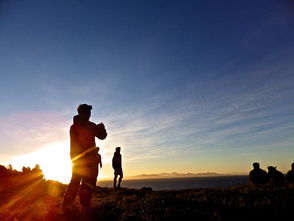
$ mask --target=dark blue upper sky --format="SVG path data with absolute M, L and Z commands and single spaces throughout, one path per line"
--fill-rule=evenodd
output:
M 49 141 L 23 141 L 25 145 L 35 147 L 23 150 L 15 140 L 16 134 L 2 135 L 7 133 L 7 126 L 24 130 L 33 127 L 37 132 L 39 127 L 49 129 L 37 113 L 46 113 L 63 117 L 61 126 L 67 128 L 77 104 L 87 102 L 93 105 L 93 119 L 106 122 L 113 135 L 105 145 L 106 149 L 118 144 L 129 148 L 129 158 L 133 165 L 148 153 L 150 164 L 157 165 L 163 171 L 171 166 L 175 170 L 206 170 L 213 170 L 217 161 L 221 171 L 243 171 L 254 159 L 266 163 L 274 163 L 285 168 L 290 162 L 294 152 L 288 148 L 293 145 L 294 120 L 293 89 L 294 28 L 293 1 L 264 0 L 258 1 L 208 1 L 204 0 L 166 1 L 161 0 L 78 1 L 70 0 L 32 1 L 9 1 L 1 0 L 0 5 L 0 94 L 1 104 L 0 109 L 2 130 L 0 153 L 8 155 L 30 151 Z M 164 152 L 169 152 L 170 156 L 167 160 L 162 158 Z M 28 116 L 41 119 L 34 124 Z M 230 170 L 231 165 L 236 165 L 243 160 L 235 170 Z M 174 159 L 180 160 L 180 166 L 173 165 Z M 12 147 L 9 151 L 5 148 L 6 144 Z M 274 157 L 279 154 L 283 155 L 278 159 Z M 22 119 L 27 128 L 21 124 Z M 277 145 L 282 149 L 276 150 Z

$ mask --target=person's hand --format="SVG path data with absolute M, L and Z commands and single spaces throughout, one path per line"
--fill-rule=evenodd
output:
M 105 126 L 101 121 L 98 125 L 97 123 L 97 126 L 105 128 Z
M 95 131 L 96 135 L 95 136 L 102 140 L 103 140 L 107 137 L 107 133 L 104 125 L 101 121 L 101 123 L 97 124 L 96 129 L 96 133 Z

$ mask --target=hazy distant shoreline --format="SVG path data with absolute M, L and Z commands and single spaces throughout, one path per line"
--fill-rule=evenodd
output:
M 161 178 L 155 177 L 157 178 L 133 179 L 127 179 L 122 182 L 122 186 L 128 188 L 136 189 L 140 189 L 144 187 L 150 187 L 154 190 L 179 190 L 201 188 L 212 188 L 227 187 L 235 185 L 244 184 L 248 184 L 248 175 L 218 175 L 216 176 L 209 176 L 187 177 L 169 177 Z M 114 185 L 112 180 L 104 180 L 98 179 L 97 186 L 110 188 Z
M 128 176 L 123 179 L 128 180 L 132 180 L 151 179 L 162 179 L 181 178 L 187 178 L 206 177 L 217 177 L 240 176 L 247 176 L 247 174 L 221 174 L 213 172 L 201 173 L 180 173 L 175 172 L 171 173 L 167 173 L 151 174 L 143 174 L 131 176 Z M 98 179 L 104 181 L 111 180 L 114 178 L 99 178 L 98 176 Z
M 198 173 L 185 173 L 171 172 L 173 173 L 168 173 L 150 174 L 142 174 L 128 177 L 128 179 L 145 179 L 162 178 L 176 178 L 193 177 L 210 176 L 217 176 L 221 175 L 214 172 Z

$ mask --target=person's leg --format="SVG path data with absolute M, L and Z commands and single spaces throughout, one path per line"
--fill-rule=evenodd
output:
M 121 171 L 119 179 L 118 188 L 122 187 L 120 185 L 123 178 L 123 174 L 122 171 Z
M 75 199 L 79 188 L 80 180 L 81 182 L 81 177 L 76 173 L 75 172 L 73 168 L 73 171 L 70 183 L 69 184 L 64 195 L 64 198 L 62 202 L 61 207 L 67 207 L 71 205 Z
M 83 207 L 83 208 L 87 209 L 90 207 L 91 197 L 92 199 L 92 194 L 96 186 L 97 177 L 98 173 L 98 168 L 97 164 L 92 164 L 88 166 L 87 170 L 87 174 L 84 175 L 82 179 L 82 184 L 79 191 L 80 202 Z
M 117 176 L 117 174 L 115 174 L 114 177 L 114 190 L 116 188 Z

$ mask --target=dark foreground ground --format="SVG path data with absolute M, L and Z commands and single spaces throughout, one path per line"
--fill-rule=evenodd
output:
M 130 189 L 125 189 L 115 190 L 108 188 L 96 188 L 92 202 L 92 211 L 89 213 L 85 213 L 80 209 L 78 198 L 73 206 L 63 213 L 59 208 L 60 203 L 66 186 L 55 182 L 39 180 L 38 182 L 26 184 L 7 190 L 2 189 L 0 192 L 0 221 L 6 221 L 11 220 L 15 221 L 22 220 L 28 221 L 35 220 L 45 221 L 82 220 L 142 220 L 146 221 L 167 220 L 247 220 L 294 220 L 294 187 L 274 187 L 270 186 L 262 187 L 255 187 L 247 185 L 228 187 L 229 188 L 199 189 L 176 191 L 153 191 L 148 188 L 144 188 L 140 190 Z

